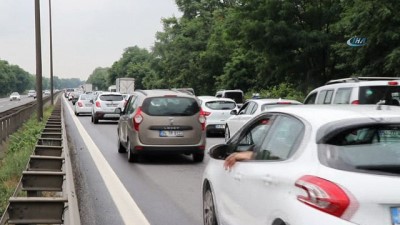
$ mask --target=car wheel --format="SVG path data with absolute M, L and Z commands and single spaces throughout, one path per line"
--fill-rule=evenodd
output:
M 124 147 L 120 141 L 119 134 L 118 137 L 118 152 L 121 153 L 126 153 L 127 151 L 125 147 Z
M 203 194 L 203 219 L 204 225 L 218 225 L 215 208 L 212 191 L 211 190 L 209 186 L 207 186 Z
M 98 124 L 99 119 L 94 115 L 93 115 L 92 119 L 94 124 Z
M 225 129 L 225 142 L 227 142 L 230 138 L 230 131 L 228 126 L 226 126 Z
M 196 162 L 202 162 L 204 158 L 204 153 L 193 153 L 193 161 Z
M 128 141 L 128 145 L 126 149 L 127 149 L 128 155 L 128 162 L 137 162 L 138 160 L 138 154 L 133 153 L 131 145 L 129 139 Z

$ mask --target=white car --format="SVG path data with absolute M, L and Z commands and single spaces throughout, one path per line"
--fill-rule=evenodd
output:
M 120 116 L 120 113 L 117 113 L 116 110 L 117 108 L 121 109 L 124 108 L 125 101 L 121 93 L 115 92 L 103 92 L 100 94 L 98 94 L 92 102 L 93 104 L 91 112 L 91 121 L 95 124 L 96 124 L 101 120 L 119 120 Z
M 326 83 L 327 84 L 311 91 L 304 100 L 304 104 L 376 104 L 381 101 L 386 105 L 393 105 L 400 106 L 400 77 L 359 77 L 357 78 L 345 78 L 336 80 L 332 80 Z
M 400 224 L 400 146 L 400 107 L 390 106 L 361 105 L 357 106 L 349 105 L 300 105 L 298 106 L 277 108 L 271 111 L 262 113 L 251 120 L 234 136 L 227 143 L 213 146 L 209 149 L 210 159 L 204 172 L 202 188 L 203 198 L 203 216 L 205 225 L 224 224 L 281 225 L 367 225 Z M 223 167 L 225 157 L 237 151 L 252 151 L 253 159 L 238 161 L 227 171 Z
M 36 97 L 36 91 L 34 90 L 29 90 L 28 93 L 28 97 Z
M 80 116 L 78 115 L 85 114 L 91 114 L 92 110 L 94 95 L 88 94 L 81 94 L 78 99 L 76 103 L 74 105 L 74 109 L 75 115 Z
M 231 116 L 230 112 L 235 109 L 237 109 L 237 105 L 235 101 L 229 98 L 219 98 L 212 96 L 197 96 L 200 101 L 201 107 L 206 117 L 206 132 L 208 137 L 212 134 L 220 134 L 224 135 L 225 129 L 225 124 L 227 119 Z
M 10 97 L 10 101 L 16 100 L 20 101 L 21 99 L 21 98 L 18 92 L 14 92 L 12 93 L 11 93 Z
M 285 106 L 303 104 L 295 100 L 283 99 L 250 99 L 241 107 L 239 111 L 236 110 L 231 112 L 232 116 L 227 119 L 225 127 L 225 139 L 226 141 L 232 136 L 248 121 L 256 115 L 257 115 L 263 111 L 272 109 L 279 106 L 280 107 Z

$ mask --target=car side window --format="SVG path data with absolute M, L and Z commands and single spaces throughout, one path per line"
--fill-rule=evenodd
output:
M 249 104 L 246 109 L 244 113 L 244 114 L 249 115 L 253 114 L 251 113 L 253 108 L 254 108 L 255 103 L 253 102 L 249 102 Z
M 352 90 L 352 88 L 339 88 L 336 92 L 334 99 L 334 104 L 349 104 L 350 102 L 350 98 Z
M 316 104 L 330 104 L 332 99 L 333 93 L 334 90 L 332 89 L 330 90 L 324 90 L 320 91 L 320 93 L 317 99 Z
M 264 138 L 270 127 L 272 122 L 272 118 L 266 118 L 264 117 L 254 122 L 246 132 L 245 134 L 240 137 L 237 145 L 234 151 L 257 151 L 260 147 L 263 142 Z
M 249 106 L 250 102 L 248 102 L 244 104 L 240 109 L 238 113 L 240 115 L 245 114 L 245 112 Z
M 133 95 L 130 100 L 127 106 L 126 107 L 126 111 L 125 109 L 126 114 L 130 114 L 134 112 L 136 107 L 135 106 L 135 102 L 138 97 L 135 95 Z
M 256 154 L 256 159 L 261 160 L 286 160 L 292 154 L 294 150 L 300 142 L 302 136 L 304 132 L 304 124 L 299 120 L 295 118 L 283 115 L 278 117 L 265 138 L 262 143 Z
M 315 104 L 316 102 L 317 92 L 313 93 L 306 98 L 304 102 L 304 104 Z

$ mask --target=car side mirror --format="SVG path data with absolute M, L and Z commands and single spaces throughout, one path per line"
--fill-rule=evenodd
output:
M 212 146 L 209 151 L 209 154 L 211 158 L 216 159 L 221 159 L 221 160 L 225 159 L 227 155 L 228 145 L 226 144 L 219 144 Z
M 237 115 L 238 111 L 235 109 L 231 111 L 230 114 L 233 115 Z

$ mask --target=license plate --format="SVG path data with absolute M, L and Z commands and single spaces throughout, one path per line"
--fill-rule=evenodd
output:
M 223 125 L 217 125 L 215 126 L 217 130 L 218 129 L 224 129 L 225 127 L 225 125 L 221 124 Z
M 392 207 L 391 210 L 392 225 L 400 225 L 400 207 Z
M 91 104 L 85 104 L 86 107 L 91 107 L 93 105 Z
M 183 137 L 183 131 L 175 130 L 161 130 L 159 134 L 160 137 Z

